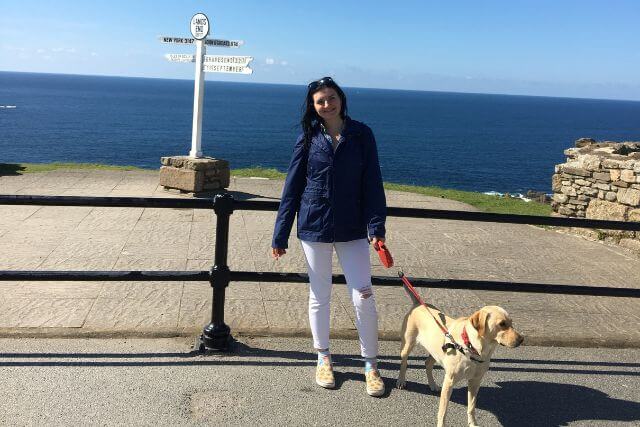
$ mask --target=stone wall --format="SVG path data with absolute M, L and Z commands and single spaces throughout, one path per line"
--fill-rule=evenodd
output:
M 555 167 L 555 173 L 552 178 L 552 187 L 553 193 L 552 206 L 555 216 L 622 221 L 640 221 L 640 142 L 598 142 L 589 138 L 583 138 L 576 141 L 575 148 L 564 150 L 568 161 Z M 618 244 L 640 253 L 640 232 L 608 230 L 581 230 L 580 234 Z

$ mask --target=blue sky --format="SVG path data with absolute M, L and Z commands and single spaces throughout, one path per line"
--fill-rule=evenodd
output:
M 556 0 L 414 1 L 258 1 L 130 0 L 90 1 L 18 1 L 0 0 L 0 70 L 192 79 L 194 72 L 192 64 L 166 62 L 164 53 L 194 53 L 191 46 L 160 44 L 156 36 L 189 36 L 189 20 L 196 11 L 206 13 L 212 24 L 213 38 L 245 40 L 245 45 L 239 49 L 208 49 L 209 54 L 253 55 L 254 75 L 207 74 L 207 79 L 254 82 L 303 84 L 325 75 L 332 75 L 344 86 L 640 100 L 640 2 L 635 0 L 595 1 Z

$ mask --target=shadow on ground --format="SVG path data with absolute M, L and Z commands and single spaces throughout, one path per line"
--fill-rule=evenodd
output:
M 106 364 L 113 366 L 123 365 L 132 366 L 177 365 L 199 364 L 208 365 L 238 364 L 257 367 L 280 366 L 286 367 L 305 366 L 314 366 L 316 362 L 316 354 L 310 351 L 288 350 L 276 350 L 254 347 L 235 340 L 230 344 L 229 351 L 213 351 L 203 354 L 195 350 L 180 352 L 105 353 L 60 353 L 42 352 L 0 353 L 0 367 L 21 364 L 64 366 L 68 364 L 78 364 L 102 366 Z M 593 369 L 597 367 L 604 368 L 640 368 L 640 362 L 635 363 L 608 361 L 589 361 L 493 358 L 491 362 L 491 371 L 505 372 L 567 373 L 571 374 L 598 375 L 640 376 L 640 371 L 636 370 Z M 332 362 L 339 367 L 361 367 L 363 363 L 362 358 L 352 355 L 332 353 Z M 400 360 L 399 355 L 380 355 L 378 364 L 381 370 L 393 372 L 399 370 Z M 409 368 L 424 369 L 425 356 L 409 356 Z M 79 359 L 72 362 L 58 361 L 48 361 L 44 359 Z M 11 362 L 12 359 L 41 359 L 33 362 L 25 361 Z M 522 367 L 504 366 L 517 364 L 528 365 L 536 365 L 540 367 L 526 366 Z M 104 359 L 106 362 L 90 361 L 81 359 Z M 146 359 L 172 359 L 181 360 L 143 360 Z M 118 359 L 132 359 L 119 362 Z M 436 365 L 435 369 L 442 369 Z
M 614 398 L 599 390 L 579 385 L 534 381 L 507 381 L 495 383 L 497 387 L 482 387 L 478 396 L 478 408 L 491 412 L 495 415 L 503 426 L 564 426 L 571 422 L 584 421 L 603 421 L 636 422 L 640 421 L 640 403 Z M 467 401 L 466 388 L 455 389 L 451 400 L 465 406 Z
M 22 170 L 23 172 L 26 168 L 18 164 L 10 164 L 0 163 L 0 176 L 13 176 L 22 175 Z

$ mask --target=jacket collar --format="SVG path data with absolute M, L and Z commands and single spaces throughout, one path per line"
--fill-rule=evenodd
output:
M 357 135 L 362 132 L 362 125 L 358 122 L 353 120 L 348 116 L 346 116 L 343 130 L 342 135 L 346 142 L 349 137 Z M 319 125 L 318 128 L 314 135 L 311 142 L 319 148 L 325 152 L 332 153 L 332 149 L 329 144 L 330 144 L 327 140 L 322 134 L 322 130 Z
M 362 133 L 362 127 L 361 123 L 351 119 L 349 116 L 346 116 L 345 121 L 345 125 L 342 134 L 345 138 L 348 136 L 353 136 Z

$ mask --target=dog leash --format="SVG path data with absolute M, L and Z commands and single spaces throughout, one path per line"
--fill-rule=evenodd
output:
M 446 327 L 440 322 L 439 322 L 425 302 L 422 299 L 414 287 L 400 269 L 398 275 L 402 281 L 406 290 L 423 306 L 425 307 L 438 326 L 445 336 L 450 342 L 446 343 L 441 347 L 445 354 L 448 349 L 452 348 L 459 351 L 464 355 L 465 353 L 465 348 L 456 341 Z M 472 356 L 481 357 L 478 351 L 474 348 L 469 339 L 466 331 L 466 327 L 463 327 L 462 336 L 464 342 L 466 346 L 466 350 L 470 353 L 469 357 L 475 362 L 482 363 L 483 361 Z

